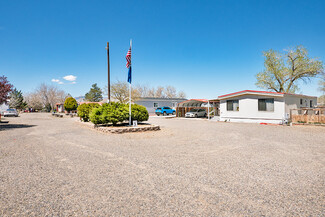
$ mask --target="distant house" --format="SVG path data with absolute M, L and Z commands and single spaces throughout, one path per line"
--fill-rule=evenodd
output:
M 134 102 L 135 104 L 142 105 L 146 107 L 149 113 L 154 113 L 157 108 L 160 107 L 166 106 L 171 108 L 176 109 L 178 103 L 182 102 L 186 100 L 185 98 L 161 98 L 147 97 L 143 97 L 141 98 L 140 98 Z
M 252 122 L 259 123 L 263 122 L 268 123 L 274 123 L 279 124 L 283 122 L 283 120 L 288 119 L 290 114 L 290 109 L 308 108 L 312 108 L 317 105 L 317 97 L 297 94 L 282 93 L 263 91 L 245 90 L 243 91 L 237 92 L 219 96 L 218 98 L 220 101 L 220 121 L 243 122 Z

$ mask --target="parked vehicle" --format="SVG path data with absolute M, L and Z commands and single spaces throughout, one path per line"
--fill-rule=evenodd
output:
M 206 117 L 207 115 L 207 113 L 205 109 L 192 109 L 192 111 L 191 109 L 189 113 L 188 111 L 185 115 L 186 118 L 190 118 L 191 117 L 195 118 L 200 117 Z
M 170 108 L 171 107 L 158 107 L 155 112 L 157 116 L 163 115 L 166 116 L 164 115 L 168 115 L 170 114 L 175 115 L 176 111 L 175 110 Z
M 5 117 L 12 116 L 18 117 L 18 113 L 16 109 L 7 109 L 7 110 L 3 112 L 3 116 Z

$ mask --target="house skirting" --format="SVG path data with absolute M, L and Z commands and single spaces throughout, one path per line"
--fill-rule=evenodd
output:
M 220 121 L 235 122 L 255 123 L 268 123 L 277 124 L 281 124 L 283 123 L 283 119 L 279 119 L 265 118 L 251 118 L 233 117 L 220 117 Z

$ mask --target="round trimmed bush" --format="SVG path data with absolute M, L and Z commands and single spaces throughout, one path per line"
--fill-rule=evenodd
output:
M 70 111 L 76 110 L 78 106 L 77 102 L 73 97 L 70 97 L 66 98 L 66 99 L 64 103 L 64 107 L 66 111 L 70 113 Z

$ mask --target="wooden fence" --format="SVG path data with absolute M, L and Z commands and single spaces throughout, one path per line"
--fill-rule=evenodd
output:
M 300 109 L 291 109 L 290 112 L 291 121 L 294 123 L 318 123 L 325 124 L 325 108 L 321 108 L 309 109 L 302 108 Z

